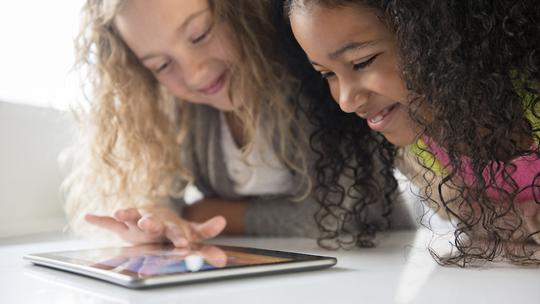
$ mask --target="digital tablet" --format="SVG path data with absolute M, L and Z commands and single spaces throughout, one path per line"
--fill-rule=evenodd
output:
M 335 258 L 288 252 L 249 248 L 215 245 L 195 245 L 190 249 L 176 248 L 172 245 L 158 244 L 140 246 L 70 251 L 30 254 L 23 257 L 36 264 L 88 276 L 131 288 L 140 288 L 171 284 L 182 284 L 237 277 L 310 270 L 325 268 L 335 265 L 337 261 Z

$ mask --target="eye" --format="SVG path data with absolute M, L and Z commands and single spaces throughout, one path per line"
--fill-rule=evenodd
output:
M 355 70 L 359 70 L 363 69 L 367 67 L 372 63 L 373 63 L 378 56 L 382 54 L 380 53 L 378 54 L 377 54 L 364 61 L 357 63 L 353 64 L 353 69 Z
M 334 72 L 325 72 L 321 71 L 319 72 L 321 76 L 323 79 L 327 79 L 332 77 L 336 75 L 335 74 Z
M 157 67 L 154 71 L 154 73 L 158 74 L 164 71 L 168 68 L 169 68 L 172 63 L 172 60 L 168 59 L 170 60 L 167 60 Z
M 191 41 L 192 44 L 197 44 L 203 41 L 211 32 L 213 28 L 213 22 L 207 29 L 205 32 L 193 39 Z

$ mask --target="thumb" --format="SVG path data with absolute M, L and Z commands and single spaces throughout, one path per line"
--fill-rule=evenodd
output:
M 222 216 L 216 216 L 202 223 L 197 224 L 193 223 L 192 226 L 193 231 L 198 235 L 201 240 L 213 238 L 220 234 L 223 231 L 227 224 L 226 219 Z

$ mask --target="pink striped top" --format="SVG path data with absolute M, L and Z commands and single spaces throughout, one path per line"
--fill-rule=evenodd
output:
M 535 201 L 540 201 L 540 159 L 533 155 L 527 155 L 515 159 L 511 162 L 515 166 L 515 170 L 506 169 L 506 175 L 504 166 L 498 162 L 492 162 L 489 166 L 484 169 L 483 176 L 487 186 L 487 193 L 489 197 L 496 199 L 501 199 L 502 193 L 495 188 L 501 188 L 513 194 L 517 186 L 517 194 L 515 198 L 515 202 L 526 202 Z M 435 167 L 450 168 L 450 161 L 448 155 L 445 150 L 428 138 L 424 138 L 423 141 L 440 165 Z M 471 186 L 474 182 L 474 175 L 470 163 L 470 158 L 464 157 L 461 163 L 461 168 L 459 175 L 465 184 Z M 505 175 L 513 178 L 515 185 L 510 182 L 503 179 Z

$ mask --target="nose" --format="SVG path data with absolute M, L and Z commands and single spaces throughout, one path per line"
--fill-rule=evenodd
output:
M 189 58 L 184 61 L 181 67 L 185 82 L 188 87 L 193 90 L 199 90 L 203 88 L 210 80 L 210 67 L 207 61 L 203 59 L 199 58 Z
M 340 90 L 338 103 L 343 112 L 350 113 L 357 112 L 361 113 L 363 108 L 367 101 L 368 94 L 366 90 L 364 90 L 354 81 L 342 81 L 340 85 Z
M 202 54 L 193 53 L 189 54 L 184 53 L 182 57 L 177 61 L 181 63 L 180 65 L 183 76 L 185 83 L 189 88 L 194 90 L 198 90 L 204 87 L 208 82 L 212 80 L 211 70 L 211 66 L 209 60 Z

